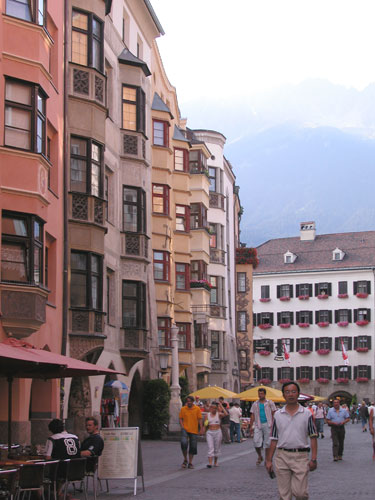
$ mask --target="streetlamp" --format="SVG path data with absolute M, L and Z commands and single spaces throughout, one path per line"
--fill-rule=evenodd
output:
M 179 370 L 178 347 L 178 337 L 179 329 L 175 323 L 171 325 L 172 362 L 172 374 L 171 397 L 169 409 L 170 416 L 169 427 L 170 432 L 176 432 L 180 430 L 179 415 L 181 408 L 181 402 L 180 395 L 181 389 L 179 383 Z
M 161 351 L 158 353 L 160 369 L 159 376 L 159 378 L 162 378 L 162 374 L 166 373 L 168 366 L 169 356 L 169 352 L 165 352 Z

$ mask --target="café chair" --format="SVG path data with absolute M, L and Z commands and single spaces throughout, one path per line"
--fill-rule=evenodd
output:
M 96 500 L 97 496 L 97 480 L 98 456 L 93 455 L 95 456 L 92 456 L 86 457 L 86 467 L 85 471 L 86 481 L 86 488 L 88 489 L 89 482 L 89 478 L 92 478 L 93 484 L 93 486 L 94 500 Z
M 14 500 L 16 492 L 17 486 L 17 479 L 18 469 L 11 469 L 9 470 L 0 471 L 0 499 Z
M 58 478 L 62 480 L 63 484 L 64 492 L 64 500 L 66 500 L 68 486 L 77 482 L 82 483 L 85 499 L 87 500 L 87 491 L 85 478 L 86 468 L 86 458 L 77 458 L 75 459 L 69 459 L 61 461 L 58 470 Z
M 57 483 L 58 471 L 60 460 L 55 460 L 51 461 L 43 462 L 45 466 L 43 483 L 45 488 L 47 488 L 48 494 L 47 500 L 50 500 L 51 487 L 53 487 L 53 500 L 57 500 Z
M 21 493 L 23 498 L 25 492 L 29 492 L 28 498 L 30 499 L 32 491 L 39 491 L 40 497 L 44 500 L 44 486 L 43 482 L 44 476 L 44 462 L 40 463 L 24 464 L 20 465 L 18 480 L 18 485 L 15 500 L 19 500 Z

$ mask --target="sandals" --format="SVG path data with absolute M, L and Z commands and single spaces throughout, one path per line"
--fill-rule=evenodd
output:
M 181 466 L 183 468 L 187 468 L 188 464 L 188 462 L 186 461 L 184 461 Z
M 212 468 L 212 465 L 211 464 L 207 464 L 206 467 L 208 468 Z
M 194 467 L 192 463 L 189 463 L 188 465 L 188 469 L 194 469 Z
M 260 465 L 262 463 L 263 459 L 264 458 L 258 458 L 256 462 L 256 465 Z

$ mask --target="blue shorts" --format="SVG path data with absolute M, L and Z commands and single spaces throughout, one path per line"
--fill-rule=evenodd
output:
M 189 433 L 184 429 L 182 429 L 181 434 L 181 448 L 184 453 L 188 450 L 189 455 L 196 455 L 197 453 L 197 439 L 198 435 L 197 434 Z

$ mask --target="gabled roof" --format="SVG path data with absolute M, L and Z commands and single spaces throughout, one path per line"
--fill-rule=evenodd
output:
M 171 117 L 172 120 L 173 118 L 173 116 L 169 108 L 160 97 L 155 91 L 151 109 L 155 111 L 160 111 L 169 113 Z
M 176 140 L 183 141 L 189 143 L 189 141 L 185 136 L 180 128 L 176 125 L 174 126 L 174 130 L 173 139 Z
M 270 240 L 261 245 L 257 248 L 259 264 L 253 275 L 267 273 L 288 273 L 319 270 L 335 270 L 355 268 L 368 268 L 375 267 L 375 231 L 365 231 L 363 232 L 339 233 L 315 236 L 315 240 L 307 240 L 301 241 L 300 237 L 284 238 Z M 298 256 L 294 263 L 289 264 L 285 264 L 283 256 L 288 250 Z M 345 254 L 344 259 L 336 261 L 332 259 L 332 252 L 337 247 L 341 249 Z
M 146 76 L 150 76 L 152 74 L 151 73 L 146 63 L 137 57 L 133 54 L 126 48 L 125 48 L 121 53 L 118 58 L 118 60 L 120 63 L 141 68 Z

